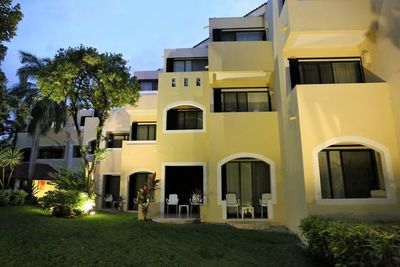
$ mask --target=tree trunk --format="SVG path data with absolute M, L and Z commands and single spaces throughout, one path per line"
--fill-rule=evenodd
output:
M 27 188 L 30 190 L 32 189 L 32 185 L 33 177 L 36 165 L 36 161 L 38 152 L 40 135 L 41 131 L 41 125 L 40 120 L 36 122 L 34 132 L 32 136 L 32 141 L 30 157 L 29 161 L 28 174 Z

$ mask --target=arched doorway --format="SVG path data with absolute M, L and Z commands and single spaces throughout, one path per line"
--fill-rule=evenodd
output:
M 136 199 L 138 190 L 143 187 L 148 177 L 151 173 L 149 172 L 137 172 L 129 176 L 129 182 L 128 203 L 128 210 L 132 210 L 136 211 L 138 208 L 134 200 Z
M 269 164 L 256 158 L 250 158 L 244 157 L 230 160 L 221 166 L 221 194 L 222 200 L 226 200 L 226 193 L 234 193 L 240 201 L 240 206 L 250 206 L 254 207 L 255 217 L 261 217 L 261 206 L 259 200 L 264 193 L 272 194 L 271 185 L 271 168 Z M 227 212 L 227 218 L 236 218 L 236 211 L 228 209 Z

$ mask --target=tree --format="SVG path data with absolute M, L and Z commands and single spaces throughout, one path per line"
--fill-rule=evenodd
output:
M 22 159 L 22 154 L 19 150 L 10 148 L 8 148 L 0 150 L 0 168 L 2 168 L 2 176 L 0 180 L 0 184 L 3 189 L 4 189 L 8 188 L 13 172 L 16 166 L 20 164 Z M 8 176 L 8 179 L 6 181 L 6 177 L 5 172 L 7 167 L 8 168 L 10 172 Z
M 86 190 L 90 196 L 94 196 L 94 181 L 96 166 L 105 156 L 105 150 L 100 148 L 100 142 L 104 140 L 104 136 L 102 134 L 104 125 L 112 108 L 121 107 L 127 105 L 135 105 L 139 96 L 139 85 L 136 79 L 129 74 L 129 70 L 126 65 L 128 63 L 123 59 L 121 54 L 100 53 L 94 48 L 82 46 L 76 48 L 60 49 L 55 56 L 55 58 L 48 63 L 46 69 L 38 75 L 38 86 L 41 92 L 42 97 L 47 97 L 56 102 L 64 102 L 67 112 L 73 120 L 76 131 L 85 170 Z M 98 119 L 98 125 L 96 133 L 94 157 L 92 162 L 84 155 L 87 150 L 83 143 L 83 135 L 78 120 L 78 112 L 83 109 L 93 109 Z
M 9 41 L 16 35 L 16 31 L 18 22 L 22 19 L 23 15 L 20 9 L 20 4 L 12 5 L 12 0 L 1 0 L 0 3 L 0 63 L 2 62 L 6 54 L 7 48 L 3 43 Z M 0 69 L 0 136 L 7 135 L 9 131 L 9 125 L 11 120 L 9 116 L 8 105 L 8 101 L 6 85 L 6 78 L 4 73 Z
M 38 152 L 40 135 L 45 133 L 52 129 L 57 133 L 64 127 L 66 120 L 66 111 L 63 103 L 57 103 L 47 98 L 37 98 L 40 93 L 36 84 L 36 80 L 39 73 L 45 69 L 50 59 L 46 58 L 41 59 L 30 53 L 20 51 L 20 56 L 22 65 L 17 71 L 20 83 L 13 87 L 9 95 L 9 99 L 10 105 L 14 111 L 14 120 L 12 133 L 13 137 L 13 144 L 16 144 L 17 134 L 23 129 L 27 128 L 32 137 L 32 141 L 28 171 L 28 191 L 30 189 L 36 164 L 36 160 Z

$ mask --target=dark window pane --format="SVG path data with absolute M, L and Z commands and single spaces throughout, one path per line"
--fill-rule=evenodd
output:
M 76 158 L 80 158 L 81 156 L 80 150 L 80 146 L 79 145 L 75 145 L 74 147 L 73 145 L 73 157 Z
M 234 92 L 230 93 L 222 93 L 223 109 L 224 112 L 233 112 L 237 111 L 237 98 L 236 93 L 232 93 Z
M 239 92 L 238 94 L 237 92 L 238 104 L 238 110 L 236 110 L 240 112 L 243 111 L 248 111 L 247 102 L 247 93 L 245 92 Z
M 301 63 L 299 64 L 300 76 L 300 82 L 303 84 L 316 84 L 320 83 L 319 73 L 318 64 L 312 63 L 307 63 Z
M 38 158 L 43 159 L 63 159 L 64 157 L 65 148 L 63 147 L 43 147 L 39 148 Z
M 360 66 L 359 62 L 336 62 L 331 64 L 333 65 L 332 66 L 334 74 L 335 82 L 338 83 L 358 83 L 362 82 L 362 80 L 360 70 Z
M 205 68 L 208 64 L 208 60 L 204 59 L 200 60 L 193 60 L 192 63 L 192 71 L 204 71 L 207 69 Z
M 198 109 L 181 109 L 177 108 L 179 109 L 173 109 L 168 111 L 167 114 L 167 130 L 181 130 L 198 129 L 202 129 L 202 111 Z M 173 114 L 174 112 L 177 116 L 172 116 L 168 114 Z
M 173 66 L 173 71 L 176 72 L 184 72 L 185 70 L 185 61 L 174 61 L 173 64 L 174 68 Z
M 221 41 L 235 41 L 235 32 L 233 31 L 222 31 L 221 36 Z
M 264 39 L 264 35 L 263 32 L 259 31 L 250 31 L 246 32 L 236 32 L 236 41 L 261 41 Z
M 129 140 L 129 134 L 127 133 L 123 133 L 119 134 L 120 133 L 116 134 L 109 134 L 108 137 L 107 148 L 122 148 L 122 144 L 123 140 Z
M 370 190 L 378 189 L 376 186 L 376 174 L 373 167 L 371 151 L 342 151 L 343 164 L 343 168 L 345 179 L 346 188 L 346 192 L 347 198 L 370 198 Z
M 319 64 L 320 78 L 321 84 L 330 83 L 334 83 L 334 79 L 333 74 L 332 67 L 331 63 L 327 62 L 322 62 Z

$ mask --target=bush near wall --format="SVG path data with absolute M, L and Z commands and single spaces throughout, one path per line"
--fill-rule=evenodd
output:
M 84 214 L 88 212 L 93 208 L 94 202 L 92 199 L 90 199 L 86 193 L 76 190 L 55 190 L 46 192 L 45 196 L 39 199 L 39 203 L 46 213 L 52 216 L 58 217 L 71 218 Z
M 24 190 L 18 190 L 6 189 L 4 190 L 0 190 L 0 206 L 15 205 L 23 205 L 25 201 L 27 194 Z
M 320 216 L 309 216 L 301 221 L 300 228 L 300 235 L 304 238 L 309 251 L 314 256 L 332 266 L 383 266 L 387 267 L 396 266 L 400 266 L 400 224 L 370 224 L 345 221 L 327 218 Z

